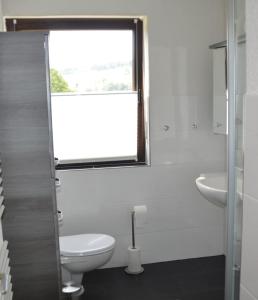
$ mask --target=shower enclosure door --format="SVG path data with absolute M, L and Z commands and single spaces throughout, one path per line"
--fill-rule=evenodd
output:
M 243 208 L 242 204 L 243 194 L 243 166 L 244 162 L 243 157 L 243 100 L 246 89 L 246 64 L 245 66 L 246 56 L 245 13 L 245 0 L 228 0 L 228 79 L 229 107 L 228 124 L 229 128 L 228 143 L 228 183 L 227 228 L 227 247 L 226 270 L 226 279 L 225 300 L 238 300 L 239 296 L 240 278 L 241 252 L 242 232 L 242 216 Z

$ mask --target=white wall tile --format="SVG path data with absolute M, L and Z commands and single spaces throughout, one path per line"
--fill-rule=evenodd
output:
M 142 256 L 142 263 L 149 263 L 176 260 L 206 256 L 220 255 L 224 253 L 224 245 L 221 236 L 224 230 L 224 226 L 217 226 L 219 227 L 203 228 L 192 228 L 181 230 L 173 230 L 140 234 L 136 234 L 136 244 L 141 248 Z M 109 263 L 105 267 L 125 266 L 127 263 L 127 249 L 130 244 L 131 246 L 131 237 L 123 235 L 123 236 L 117 238 L 117 243 L 115 252 L 113 257 Z
M 245 108 L 244 139 L 244 155 L 245 159 L 244 170 L 245 177 L 244 182 L 244 189 L 245 193 L 253 197 L 258 199 L 258 187 L 257 183 L 254 179 L 258 177 L 258 167 L 257 169 L 258 161 L 258 120 L 256 112 L 258 111 L 258 96 L 246 96 L 245 101 Z
M 81 171 L 58 172 L 62 185 L 58 197 L 58 203 L 64 215 L 64 222 L 60 233 L 65 235 L 72 234 L 99 232 L 113 235 L 117 241 L 116 251 L 112 260 L 108 266 L 118 266 L 126 263 L 126 250 L 129 244 L 131 227 L 130 220 L 130 212 L 134 205 L 147 205 L 148 210 L 147 223 L 143 228 L 137 229 L 137 233 L 142 237 L 142 246 L 149 249 L 143 252 L 143 261 L 152 262 L 175 259 L 222 254 L 224 250 L 224 210 L 211 204 L 199 194 L 195 185 L 195 179 L 204 169 L 211 170 L 222 169 L 223 165 L 218 166 L 214 163 L 199 162 L 183 164 L 153 166 L 150 168 L 93 170 Z M 158 251 L 157 242 L 163 251 Z M 176 245 L 175 250 L 171 245 Z
M 257 119 L 258 97 L 257 49 L 258 49 L 257 34 L 258 22 L 257 18 L 258 10 L 258 2 L 254 0 L 246 0 L 246 24 L 247 44 L 246 48 L 247 54 L 247 95 L 245 99 L 244 116 L 244 190 L 245 194 L 243 204 L 243 230 L 242 253 L 241 278 L 241 300 L 253 300 L 258 299 L 258 282 L 257 278 L 258 270 L 258 260 L 257 256 L 258 250 L 257 234 L 258 222 L 258 193 L 257 182 L 258 146 L 258 123 Z
M 240 300 L 257 300 L 257 298 L 255 298 L 242 284 L 240 287 Z
M 247 94 L 252 95 L 258 95 L 258 44 L 256 39 L 258 28 L 258 22 L 257 18 L 258 12 L 258 5 L 256 0 L 246 0 L 246 21 L 247 43 Z
M 243 205 L 243 229 L 242 252 L 242 263 L 241 278 L 241 282 L 257 299 L 258 297 L 258 244 L 257 232 L 258 224 L 258 200 L 245 195 Z

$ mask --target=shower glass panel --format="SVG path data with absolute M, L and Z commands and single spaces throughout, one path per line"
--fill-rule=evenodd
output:
M 228 228 L 227 262 L 226 265 L 226 291 L 225 300 L 239 300 L 241 254 L 242 230 L 242 215 L 243 209 L 242 205 L 243 193 L 243 171 L 244 167 L 243 152 L 243 101 L 246 90 L 246 46 L 245 23 L 245 0 L 228 0 L 229 11 L 228 16 L 228 70 L 229 96 L 229 127 L 228 150 L 228 162 L 229 186 L 227 212 Z

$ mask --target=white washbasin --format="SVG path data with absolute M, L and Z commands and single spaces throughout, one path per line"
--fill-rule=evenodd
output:
M 201 174 L 196 180 L 196 185 L 199 191 L 207 200 L 216 205 L 221 207 L 225 207 L 227 204 L 227 188 L 228 190 L 227 181 L 227 173 L 209 173 L 205 174 Z M 242 198 L 242 182 L 239 177 L 237 181 L 238 199 L 238 201 L 243 199 Z
M 201 194 L 209 201 L 216 205 L 221 207 L 225 207 L 227 202 L 227 178 L 226 173 L 209 173 L 205 174 L 201 174 L 196 180 L 196 185 Z

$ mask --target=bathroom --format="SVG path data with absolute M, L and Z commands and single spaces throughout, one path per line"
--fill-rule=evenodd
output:
M 27 27 L 34 24 L 25 20 L 66 19 L 139 19 L 143 25 L 143 57 L 142 84 L 144 88 L 144 158 L 141 164 L 80 165 L 66 166 L 59 163 L 54 173 L 57 178 L 55 196 L 42 203 L 43 183 L 37 183 L 37 175 L 41 181 L 47 171 L 45 167 L 39 172 L 41 161 L 36 154 L 23 153 L 23 162 L 8 156 L 10 152 L 2 150 L 4 200 L 3 233 L 8 243 L 13 289 L 13 299 L 65 299 L 66 295 L 62 291 L 65 282 L 60 274 L 65 272 L 60 263 L 60 252 L 59 237 L 89 234 L 103 234 L 115 238 L 112 256 L 101 268 L 85 274 L 82 282 L 85 292 L 80 296 L 75 293 L 72 297 L 84 299 L 211 299 L 258 299 L 257 280 L 254 275 L 258 269 L 257 257 L 254 253 L 258 247 L 255 243 L 255 212 L 258 193 L 254 179 L 257 173 L 254 162 L 257 158 L 256 129 L 255 108 L 258 91 L 257 51 L 258 43 L 256 36 L 258 6 L 255 0 L 153 0 L 127 1 L 103 0 L 71 1 L 67 0 L 37 1 L 0 0 L 0 15 L 3 31 L 17 31 L 8 35 L 29 35 Z M 223 132 L 219 132 L 213 125 L 221 122 L 214 119 L 214 53 L 217 49 L 223 49 L 226 58 L 226 45 L 228 49 L 227 71 L 221 75 L 229 96 L 228 111 L 228 124 L 224 123 Z M 195 180 L 203 174 L 228 172 L 228 194 L 225 189 L 226 205 L 217 205 L 207 200 L 197 188 Z M 128 275 L 123 271 L 128 264 L 128 247 L 132 247 L 132 212 L 135 206 L 144 211 L 138 215 L 145 221 L 135 228 L 135 243 L 141 250 L 141 262 L 145 270 L 142 274 Z M 31 176 L 36 189 L 30 188 L 21 201 L 12 191 L 14 182 L 10 178 L 22 177 L 22 168 L 26 169 L 26 177 Z M 10 114 L 9 119 L 16 118 L 15 126 L 0 121 L 0 139 L 9 141 L 5 131 L 7 127 L 21 126 L 24 108 L 20 106 L 14 114 Z M 11 112 L 5 106 L 4 96 L 11 97 L 5 87 L 11 82 L 3 79 L 6 73 L 0 74 L 0 102 L 2 112 Z M 236 204 L 238 193 L 242 195 L 244 206 Z M 247 42 L 239 43 L 237 38 L 241 37 L 247 32 Z M 4 56 L 0 52 L 0 65 L 4 64 Z M 241 184 L 240 190 L 236 188 L 236 177 Z M 5 33 L 0 34 L 0 47 Z M 241 249 L 242 222 L 243 226 L 242 254 Z M 5 118 L 4 113 L 0 114 L 0 120 Z M 31 117 L 30 123 L 38 121 Z M 237 27 L 232 26 L 237 18 Z M 243 148 L 246 157 L 243 162 Z M 223 46 L 215 46 L 222 41 Z M 34 196 L 40 199 L 33 202 Z M 68 287 L 77 288 L 77 284 Z

